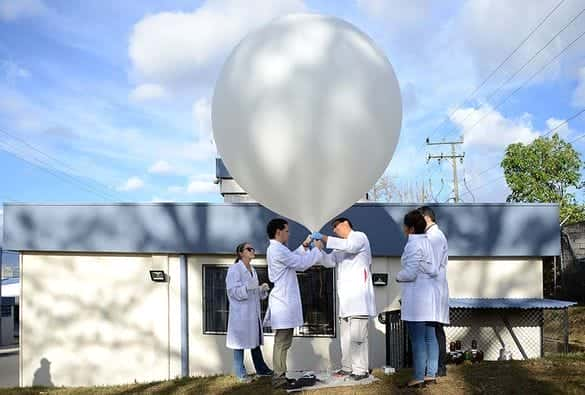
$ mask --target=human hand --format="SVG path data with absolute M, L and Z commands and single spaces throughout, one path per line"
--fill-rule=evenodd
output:
M 324 246 L 322 241 L 320 240 L 316 240 L 312 243 L 314 243 L 314 247 L 318 248 L 319 250 L 323 250 Z
M 264 283 L 260 285 L 260 290 L 264 292 L 268 292 L 270 290 L 270 286 L 266 283 Z
M 302 244 L 304 248 L 309 248 L 310 245 L 313 239 L 311 234 L 309 234 L 305 240 L 304 240 Z

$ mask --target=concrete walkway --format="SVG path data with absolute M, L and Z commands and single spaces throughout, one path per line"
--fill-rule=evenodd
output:
M 0 388 L 17 387 L 19 383 L 19 350 L 17 346 L 13 346 L 9 347 L 4 346 L 0 348 Z

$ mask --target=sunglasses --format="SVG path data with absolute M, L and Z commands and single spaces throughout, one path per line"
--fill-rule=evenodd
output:
M 250 252 L 255 252 L 255 249 L 252 247 L 247 247 L 244 249 Z

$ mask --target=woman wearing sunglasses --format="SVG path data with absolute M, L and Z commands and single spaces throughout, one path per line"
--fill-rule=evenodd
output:
M 226 346 L 234 351 L 234 372 L 240 382 L 248 382 L 252 381 L 247 375 L 244 364 L 244 349 L 250 349 L 256 372 L 258 376 L 271 376 L 273 372 L 265 363 L 260 347 L 263 343 L 263 334 L 261 318 L 260 300 L 268 297 L 269 286 L 265 283 L 259 286 L 257 273 L 251 265 L 251 261 L 255 258 L 255 250 L 250 243 L 245 242 L 237 245 L 235 263 L 229 268 L 226 278 L 226 286 L 229 304 L 228 324 Z

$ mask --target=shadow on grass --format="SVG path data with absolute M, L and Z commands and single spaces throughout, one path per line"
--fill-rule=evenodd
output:
M 462 367 L 462 377 L 469 393 L 478 394 L 585 394 L 585 379 L 583 373 L 585 366 L 585 358 L 559 357 L 551 357 L 551 358 L 522 361 L 489 362 L 473 365 L 466 365 Z

